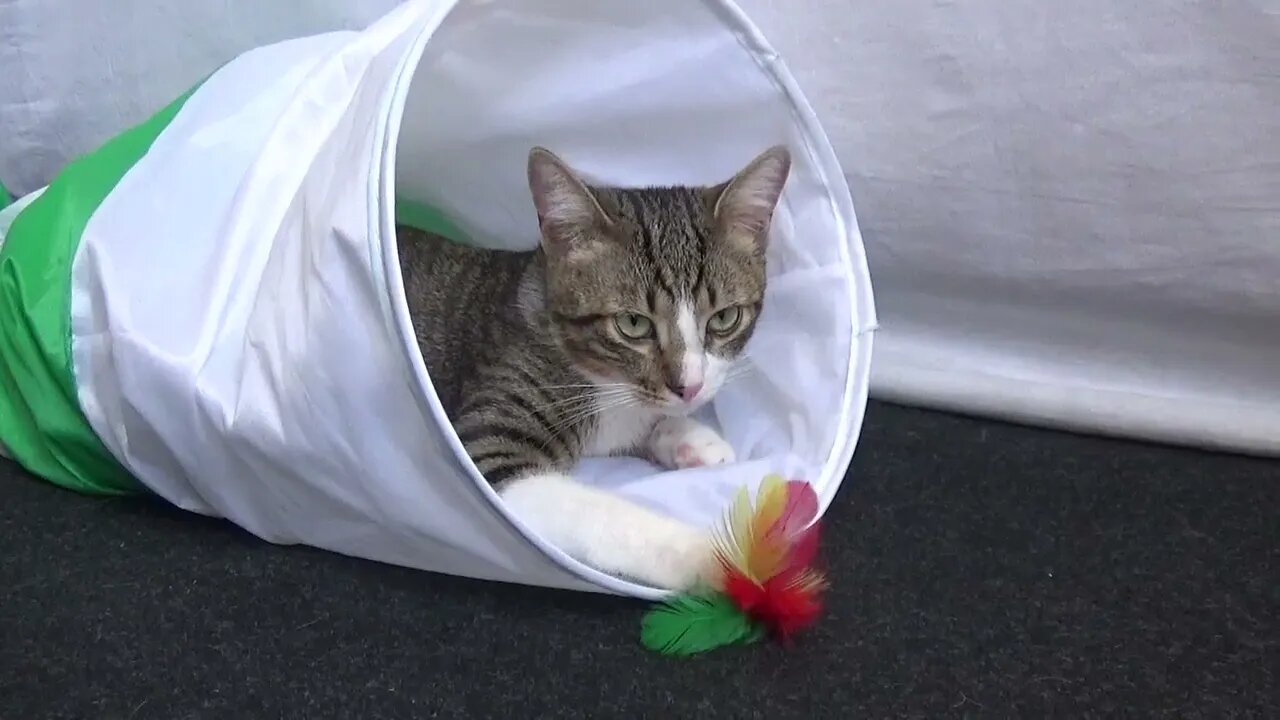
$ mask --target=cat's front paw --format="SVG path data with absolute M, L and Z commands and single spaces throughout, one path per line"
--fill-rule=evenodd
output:
M 653 459 L 665 467 L 673 469 L 683 469 L 732 463 L 736 460 L 733 448 L 714 430 L 688 418 L 674 417 L 664 419 L 655 426 L 649 438 L 649 452 Z
M 718 570 L 710 535 L 702 532 L 681 530 L 664 536 L 652 538 L 651 551 L 638 565 L 632 568 L 635 578 L 646 584 L 675 591 L 689 590 L 699 585 L 711 582 Z
M 568 476 L 557 473 L 536 473 L 504 483 L 499 490 L 504 503 L 538 534 L 576 559 L 601 571 L 630 578 L 649 586 L 684 591 L 713 578 L 718 570 L 711 534 L 705 530 L 654 512 L 617 495 L 580 484 Z

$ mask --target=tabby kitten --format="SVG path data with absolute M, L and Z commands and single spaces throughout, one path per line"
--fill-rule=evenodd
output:
M 689 417 L 730 379 L 760 314 L 766 284 L 765 249 L 770 222 L 791 165 L 787 149 L 775 146 L 757 157 L 728 182 L 710 187 L 617 188 L 589 186 L 552 152 L 536 147 L 528 158 L 528 179 L 541 230 L 541 248 L 524 253 L 468 248 L 404 226 L 398 228 L 400 258 L 408 304 L 421 351 L 441 401 L 473 461 L 514 512 L 545 539 L 590 566 L 656 586 L 679 589 L 691 585 L 713 565 L 708 533 L 573 480 L 568 471 L 584 456 L 639 454 L 671 469 L 733 462 L 734 451 L 716 432 Z

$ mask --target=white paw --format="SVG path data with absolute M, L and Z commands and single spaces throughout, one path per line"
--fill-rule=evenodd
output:
M 707 532 L 635 504 L 619 496 L 580 484 L 567 476 L 555 473 L 530 475 L 508 482 L 500 490 L 504 503 L 538 534 L 575 558 L 602 571 L 628 577 L 646 585 L 682 591 L 710 578 L 717 568 L 711 537 Z
M 636 556 L 630 567 L 624 569 L 624 573 L 645 584 L 675 591 L 688 590 L 701 583 L 710 581 L 716 568 L 710 535 L 700 532 L 680 528 L 675 532 L 667 532 L 651 538 L 645 553 Z
M 725 464 L 735 462 L 735 454 L 732 447 L 713 430 L 691 419 L 678 417 L 664 419 L 656 425 L 649 439 L 649 450 L 655 460 L 666 467 L 674 469 L 682 469 Z

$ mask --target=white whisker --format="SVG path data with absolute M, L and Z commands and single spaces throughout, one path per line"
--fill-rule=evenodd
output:
M 561 431 L 585 421 L 607 410 L 624 407 L 636 404 L 635 399 L 629 395 L 610 398 L 598 404 L 590 403 L 585 407 L 575 406 L 567 416 L 563 416 L 546 429 L 550 435 L 555 436 L 559 435 Z M 544 450 L 552 438 L 548 438 L 542 444 L 540 449 Z
M 565 397 L 556 399 L 538 406 L 536 410 L 541 411 L 568 405 L 574 405 L 583 402 L 610 399 L 617 397 L 622 397 L 628 394 L 628 390 L 621 388 L 612 388 L 597 392 L 582 392 Z

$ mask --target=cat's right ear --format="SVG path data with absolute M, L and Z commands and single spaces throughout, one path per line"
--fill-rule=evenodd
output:
M 575 250 L 586 251 L 590 243 L 596 242 L 600 232 L 607 229 L 611 222 L 591 192 L 566 164 L 552 152 L 537 146 L 528 155 L 528 180 L 541 231 L 544 250 L 555 256 L 562 256 Z

